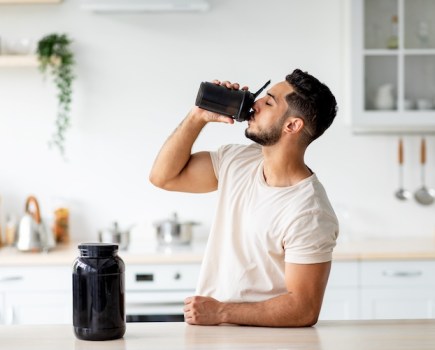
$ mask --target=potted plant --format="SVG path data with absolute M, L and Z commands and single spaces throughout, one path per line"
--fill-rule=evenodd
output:
M 66 132 L 71 125 L 70 118 L 70 107 L 72 99 L 72 83 L 74 79 L 73 68 L 75 63 L 74 59 L 74 55 L 70 47 L 72 40 L 65 34 L 51 34 L 44 37 L 38 41 L 37 50 L 40 71 L 46 76 L 49 71 L 52 74 L 54 82 L 57 88 L 58 109 L 55 124 L 55 130 L 49 143 L 50 146 L 55 146 L 63 157 L 65 156 L 65 140 Z

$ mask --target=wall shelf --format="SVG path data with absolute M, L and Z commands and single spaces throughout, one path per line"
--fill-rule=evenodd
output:
M 52 4 L 59 3 L 63 0 L 0 0 L 0 4 L 3 5 L 3 4 L 8 5 L 13 5 L 32 4 Z
M 0 55 L 0 67 L 37 67 L 38 65 L 38 60 L 36 55 Z

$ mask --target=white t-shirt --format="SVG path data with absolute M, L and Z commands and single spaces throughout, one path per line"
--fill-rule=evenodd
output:
M 210 153 L 215 173 L 218 180 L 218 201 L 217 210 L 208 240 L 197 288 L 196 295 L 209 296 L 225 302 L 260 301 L 286 293 L 284 268 L 286 263 L 310 264 L 330 261 L 338 233 L 338 222 L 324 189 L 314 174 L 291 187 L 271 187 L 265 182 L 263 174 L 263 157 L 260 145 L 252 144 L 248 146 L 238 145 L 224 145 L 216 152 Z

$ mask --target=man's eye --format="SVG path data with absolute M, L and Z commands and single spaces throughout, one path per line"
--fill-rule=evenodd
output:
M 269 106 L 272 106 L 272 104 L 268 102 L 264 103 Z

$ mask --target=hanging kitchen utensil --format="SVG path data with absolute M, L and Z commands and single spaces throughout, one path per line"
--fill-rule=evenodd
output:
M 411 196 L 411 192 L 405 189 L 404 190 L 403 181 L 403 169 L 404 157 L 403 146 L 403 142 L 402 138 L 399 139 L 398 150 L 398 154 L 399 174 L 399 187 L 397 191 L 395 193 L 396 198 L 400 200 L 406 200 L 410 198 Z
M 18 236 L 16 246 L 20 251 L 47 251 L 55 246 L 54 236 L 52 232 L 47 230 L 41 218 L 40 210 L 38 202 L 34 196 L 29 196 L 26 201 L 25 208 L 25 215 L 21 218 L 18 229 Z M 32 205 L 34 209 L 34 213 L 29 210 Z
M 421 173 L 421 179 L 422 185 L 420 189 L 415 192 L 414 196 L 417 202 L 423 205 L 429 205 L 434 202 L 435 192 L 433 189 L 428 189 L 425 184 L 425 175 L 426 153 L 426 143 L 424 138 L 422 138 L 421 143 L 420 153 Z

